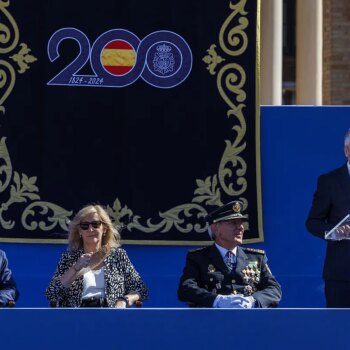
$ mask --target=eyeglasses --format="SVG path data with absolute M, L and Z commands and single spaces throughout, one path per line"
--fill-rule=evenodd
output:
M 95 229 L 100 228 L 102 224 L 102 222 L 100 221 L 93 221 L 89 222 L 85 221 L 87 222 L 80 222 L 79 225 L 82 230 L 88 230 L 90 226 L 90 225 Z

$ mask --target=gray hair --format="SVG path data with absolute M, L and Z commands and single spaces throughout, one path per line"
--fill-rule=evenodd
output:
M 208 234 L 211 239 L 215 241 L 216 237 L 214 232 L 212 230 L 210 224 L 208 227 Z
M 208 229 L 208 234 L 211 240 L 212 238 L 213 240 L 213 233 L 209 224 Z
M 350 144 L 350 130 L 349 128 L 345 135 L 344 140 L 344 146 L 349 146 Z

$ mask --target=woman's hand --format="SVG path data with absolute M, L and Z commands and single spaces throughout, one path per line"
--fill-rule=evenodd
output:
M 117 300 L 117 302 L 115 306 L 117 308 L 125 308 L 130 307 L 135 304 L 136 301 L 140 300 L 140 296 L 139 293 L 135 292 L 130 292 L 130 293 L 121 298 Z
M 73 267 L 76 272 L 79 272 L 80 270 L 89 266 L 91 262 L 92 253 L 85 253 L 87 254 L 83 254 L 78 260 Z
M 117 308 L 127 308 L 127 304 L 125 300 L 119 299 L 121 300 L 118 300 L 115 306 Z
M 81 270 L 89 266 L 91 261 L 91 257 L 93 253 L 88 253 L 81 255 L 81 256 L 74 265 L 71 266 L 60 278 L 61 283 L 66 287 L 69 287 L 74 280 L 81 276 Z

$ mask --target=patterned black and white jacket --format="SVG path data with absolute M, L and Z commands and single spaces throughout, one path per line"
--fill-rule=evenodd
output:
M 138 272 L 135 269 L 127 255 L 126 251 L 121 248 L 112 248 L 110 254 L 104 259 L 105 269 L 105 294 L 107 301 L 109 307 L 114 307 L 118 298 L 123 296 L 133 291 L 139 293 L 142 301 L 148 298 L 148 291 Z M 47 298 L 51 306 L 70 307 L 79 307 L 81 303 L 83 288 L 83 276 L 79 277 L 67 288 L 62 285 L 60 278 L 70 267 L 76 263 L 79 258 L 83 253 L 83 249 L 79 250 L 69 251 L 63 253 L 52 278 L 45 292 Z

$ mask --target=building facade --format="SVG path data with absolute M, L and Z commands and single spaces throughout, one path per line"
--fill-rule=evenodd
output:
M 288 104 L 317 105 L 345 105 L 350 104 L 350 47 L 349 43 L 350 25 L 350 2 L 346 0 L 261 0 L 261 104 L 273 105 Z

